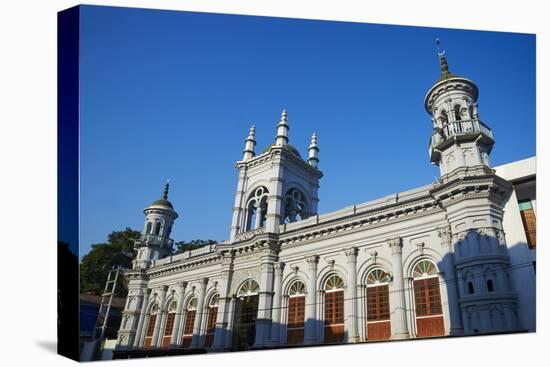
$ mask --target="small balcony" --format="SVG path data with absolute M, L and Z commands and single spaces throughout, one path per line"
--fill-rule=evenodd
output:
M 438 162 L 441 150 L 452 144 L 453 141 L 458 140 L 465 140 L 481 138 L 485 143 L 492 146 L 494 143 L 492 132 L 490 128 L 477 119 L 470 120 L 461 120 L 449 122 L 441 129 L 437 131 L 434 131 L 430 138 L 429 145 L 429 151 L 431 162 Z
M 147 234 L 141 236 L 135 240 L 135 248 L 143 247 L 147 246 L 154 247 L 163 247 L 172 248 L 174 243 L 173 239 L 164 236 L 152 234 Z

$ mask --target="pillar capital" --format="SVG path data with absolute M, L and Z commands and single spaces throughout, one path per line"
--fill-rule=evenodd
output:
M 345 254 L 349 262 L 350 261 L 356 261 L 356 258 L 358 254 L 358 248 L 356 247 L 352 247 L 344 249 Z
M 210 279 L 206 277 L 199 279 L 199 283 L 201 286 L 201 288 L 205 288 L 209 280 Z
M 390 247 L 392 251 L 392 254 L 402 253 L 402 247 L 403 245 L 401 237 L 396 237 L 388 239 L 386 241 Z
M 438 231 L 438 236 L 441 240 L 441 242 L 443 245 L 450 244 L 451 242 L 452 234 L 450 226 L 442 226 L 437 229 Z
M 284 269 L 286 264 L 283 262 L 279 261 L 279 262 L 274 263 L 274 268 L 277 274 L 282 274 L 282 273 Z
M 181 289 L 185 289 L 187 287 L 188 283 L 187 281 L 182 281 L 178 283 L 178 287 Z
M 312 255 L 305 258 L 305 259 L 310 269 L 314 269 L 316 268 L 319 261 L 319 256 L 317 255 Z

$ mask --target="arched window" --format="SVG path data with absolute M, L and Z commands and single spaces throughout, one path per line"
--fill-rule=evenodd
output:
M 474 286 L 472 282 L 469 282 L 467 283 L 468 287 L 468 294 L 474 294 Z
M 160 222 L 156 222 L 154 232 L 155 235 L 160 235 L 161 225 L 161 223 Z
M 214 338 L 216 328 L 216 324 L 218 311 L 219 295 L 215 293 L 210 299 L 208 306 L 208 316 L 206 330 L 205 347 L 209 349 L 212 345 Z
M 440 291 L 439 278 L 435 264 L 428 260 L 422 260 L 414 267 L 413 274 L 414 279 L 413 283 L 415 304 L 417 331 L 417 335 L 420 337 L 437 336 L 444 335 L 444 324 L 441 301 Z
M 243 297 L 257 294 L 260 288 L 258 284 L 255 280 L 251 279 L 248 279 L 247 281 L 242 284 L 237 293 L 238 297 Z
M 198 302 L 196 297 L 193 297 L 188 303 L 186 310 L 186 314 L 183 335 L 183 347 L 186 348 L 190 346 L 192 339 L 194 326 L 196 315 Z
M 288 306 L 287 329 L 287 344 L 301 344 L 304 340 L 305 306 L 305 294 L 306 288 L 303 282 L 298 279 L 291 284 L 289 291 Z
M 269 192 L 265 187 L 259 187 L 253 191 L 249 198 L 246 206 L 247 210 L 246 221 L 245 227 L 247 231 L 259 228 L 264 226 L 267 213 L 267 199 Z
M 151 232 L 152 230 L 152 223 L 150 222 L 148 222 L 146 228 L 146 232 L 144 233 L 149 234 L 153 233 Z
M 294 189 L 289 190 L 285 196 L 285 201 L 284 215 L 281 221 L 285 223 L 294 222 L 300 220 L 305 219 L 307 215 L 306 202 L 305 196 L 297 189 L 293 188 Z
M 488 279 L 487 282 L 487 291 L 489 292 L 493 292 L 494 290 L 494 284 L 492 279 Z
M 381 269 L 377 268 L 372 270 L 367 276 L 367 297 L 366 301 L 367 317 L 367 339 L 374 340 L 389 339 L 391 335 L 390 313 L 389 296 L 389 277 L 387 273 Z
M 168 311 L 167 316 L 163 339 L 162 342 L 162 346 L 163 348 L 167 348 L 170 344 L 170 342 L 174 326 L 175 315 L 176 313 L 177 303 L 174 299 L 169 305 L 167 311 Z
M 144 343 L 144 348 L 146 348 L 150 347 L 152 343 L 152 339 L 154 332 L 157 316 L 158 311 L 158 307 L 157 304 L 154 304 L 151 309 L 147 325 L 145 338 Z
M 338 275 L 332 274 L 327 280 L 324 288 L 325 292 L 324 309 L 324 341 L 327 343 L 336 343 L 344 341 L 344 282 Z
M 454 107 L 454 116 L 456 121 L 460 121 L 462 116 L 461 115 L 461 106 L 457 104 Z

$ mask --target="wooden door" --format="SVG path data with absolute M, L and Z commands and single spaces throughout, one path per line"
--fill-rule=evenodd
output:
M 206 348 L 210 348 L 212 346 L 214 338 L 216 326 L 217 315 L 218 311 L 218 307 L 210 307 L 208 313 L 207 328 L 206 332 L 205 345 Z
M 523 224 L 529 248 L 534 249 L 536 248 L 536 219 L 534 211 L 529 203 L 529 209 L 524 209 L 520 211 Z
M 303 343 L 304 339 L 304 331 L 305 309 L 305 296 L 298 296 L 289 298 L 288 311 L 287 334 L 287 344 L 299 344 Z
M 414 290 L 417 332 L 417 336 L 422 337 L 441 336 L 445 334 L 440 292 L 439 277 L 429 277 L 431 278 L 419 279 L 414 280 Z
M 144 348 L 148 348 L 151 346 L 152 342 L 152 338 L 156 321 L 156 314 L 154 314 L 149 316 L 145 340 L 144 341 Z
M 385 285 L 380 285 L 367 287 L 367 340 L 378 340 L 389 339 L 391 335 L 390 310 L 389 303 L 389 288 L 387 284 Z
M 194 325 L 196 314 L 196 310 L 188 310 L 186 316 L 184 329 L 183 336 L 183 347 L 187 349 L 190 345 L 192 340 L 193 334 Z
M 344 341 L 344 290 L 325 292 L 324 333 L 324 339 L 325 343 L 338 343 Z
M 173 328 L 174 327 L 175 313 L 173 312 L 169 312 L 171 313 L 168 313 L 162 344 L 162 348 L 167 348 L 170 344 Z

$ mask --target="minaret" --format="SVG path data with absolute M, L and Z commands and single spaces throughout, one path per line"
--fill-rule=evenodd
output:
M 243 152 L 243 161 L 247 161 L 255 156 L 255 147 L 256 143 L 255 138 L 255 126 L 253 125 L 250 129 L 249 134 L 245 142 L 245 148 Z
M 319 149 L 317 143 L 317 137 L 315 132 L 314 132 L 311 138 L 311 143 L 309 146 L 308 151 L 309 153 L 308 162 L 313 168 L 317 168 L 319 162 L 318 155 Z
M 134 262 L 134 269 L 142 269 L 148 267 L 151 261 L 170 255 L 172 253 L 173 241 L 170 237 L 173 223 L 178 216 L 168 198 L 169 188 L 169 183 L 167 181 L 160 199 L 154 201 L 151 205 L 144 209 L 145 219 L 144 227 L 141 237 L 135 241 L 135 247 L 138 253 Z
M 430 159 L 432 163 L 439 166 L 442 180 L 446 179 L 449 174 L 454 173 L 459 174 L 466 171 L 470 174 L 490 174 L 489 155 L 494 144 L 491 128 L 480 121 L 477 110 L 478 88 L 474 82 L 450 72 L 448 63 L 444 52 L 439 51 L 439 40 L 437 40 L 437 48 L 441 74 L 440 78 L 428 92 L 425 98 L 425 108 L 432 118 L 433 130 L 430 140 L 429 147 Z
M 286 109 L 284 109 L 281 114 L 280 122 L 277 126 L 277 133 L 275 145 L 278 146 L 283 146 L 288 144 L 288 133 L 289 127 L 287 117 L 287 113 Z

